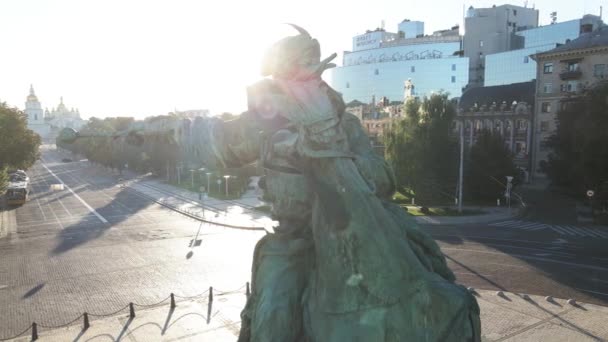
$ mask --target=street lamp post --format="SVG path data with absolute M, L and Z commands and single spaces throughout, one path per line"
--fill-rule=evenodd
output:
M 181 184 L 181 170 L 182 166 L 181 165 L 177 165 L 176 167 L 177 173 L 177 180 L 178 184 Z
M 202 167 L 197 170 L 200 172 L 201 172 L 200 177 L 200 182 L 202 185 L 203 181 L 203 175 L 206 170 L 204 167 Z
M 218 191 L 218 195 L 221 194 L 221 183 L 222 183 L 221 179 L 217 179 Z
M 459 172 L 458 195 L 457 203 L 458 205 L 458 212 L 462 214 L 462 200 L 463 192 L 462 194 L 463 180 L 463 171 L 464 157 L 463 159 L 464 153 L 464 127 L 465 121 L 463 120 L 460 124 L 459 134 L 460 138 L 460 155 Z
M 223 177 L 226 179 L 225 184 L 226 197 L 227 195 L 228 197 L 228 181 L 230 177 L 230 175 L 224 175 Z
M 206 174 L 207 178 L 207 188 L 210 193 L 210 175 L 212 174 L 211 172 L 207 172 Z
M 512 181 L 514 177 L 512 176 L 506 176 L 507 180 L 507 182 L 505 194 L 506 200 L 509 208 L 511 208 L 511 197 Z

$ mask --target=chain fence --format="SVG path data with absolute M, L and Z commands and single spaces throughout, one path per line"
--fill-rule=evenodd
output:
M 245 289 L 245 294 L 248 298 L 250 294 L 250 285 L 248 281 L 246 284 L 234 290 L 226 291 L 214 290 L 213 286 L 197 295 L 187 296 L 183 296 L 172 293 L 163 299 L 154 303 L 146 304 L 131 302 L 124 306 L 112 312 L 106 313 L 97 313 L 85 312 L 63 324 L 55 325 L 34 322 L 29 325 L 19 333 L 11 336 L 6 337 L 0 336 L 0 341 L 9 341 L 23 336 L 31 332 L 31 341 L 36 341 L 39 337 L 39 328 L 51 330 L 69 326 L 80 320 L 83 320 L 83 331 L 86 331 L 90 326 L 89 316 L 103 318 L 113 316 L 129 308 L 129 318 L 135 318 L 135 307 L 148 308 L 157 307 L 169 300 L 171 309 L 177 307 L 176 298 L 184 301 L 197 299 L 207 297 L 209 306 L 213 303 L 214 291 L 217 296 L 222 296 L 239 293 Z

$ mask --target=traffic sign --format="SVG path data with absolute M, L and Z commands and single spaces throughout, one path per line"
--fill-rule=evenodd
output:
M 586 194 L 587 194 L 588 197 L 593 197 L 594 195 L 594 191 L 592 190 L 588 190 Z
M 205 193 L 206 188 L 204 186 L 200 186 L 199 188 L 199 192 L 203 193 L 204 191 Z

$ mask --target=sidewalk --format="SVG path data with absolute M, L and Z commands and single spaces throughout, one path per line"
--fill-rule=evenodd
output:
M 135 190 L 159 203 L 196 218 L 203 219 L 203 206 L 205 210 L 204 219 L 217 224 L 254 229 L 270 229 L 274 222 L 267 213 L 261 212 L 253 209 L 266 204 L 258 198 L 262 195 L 258 190 L 248 190 L 241 198 L 233 200 L 221 200 L 210 198 L 199 200 L 199 194 L 188 190 L 175 187 L 160 180 L 142 176 L 135 176 L 130 180 L 126 181 L 124 185 L 129 188 Z M 415 216 L 416 222 L 420 224 L 433 224 L 437 225 L 482 223 L 507 219 L 520 215 L 520 210 L 515 208 L 510 209 L 505 207 L 480 207 L 468 206 L 463 209 L 472 210 L 483 210 L 484 214 L 465 216 Z M 251 183 L 257 183 L 257 179 L 253 179 Z
M 78 340 L 113 341 L 123 340 L 138 341 L 200 341 L 231 342 L 236 341 L 240 327 L 239 313 L 244 305 L 246 298 L 244 293 L 233 293 L 225 295 L 216 295 L 210 307 L 208 299 L 196 301 L 178 301 L 175 309 L 171 309 L 169 304 L 141 310 L 136 309 L 134 318 L 130 319 L 128 310 L 115 316 L 90 321 L 90 327 L 84 331 L 82 319 L 67 327 L 49 330 L 38 327 L 39 341 L 74 341 Z M 539 296 L 531 296 L 527 299 L 523 296 L 506 292 L 502 297 L 491 291 L 480 290 L 475 293 L 481 310 L 482 334 L 482 341 L 600 341 L 608 339 L 608 308 L 587 304 L 568 304 L 566 300 L 556 299 L 550 302 Z M 22 342 L 31 340 L 31 329 L 21 337 L 13 340 Z
M 14 233 L 16 228 L 16 223 L 15 210 L 7 205 L 4 196 L 0 196 L 0 239 L 6 237 L 10 234 Z
M 122 183 L 123 188 L 135 191 L 139 194 L 167 207 L 192 217 L 216 224 L 235 228 L 257 230 L 269 229 L 275 224 L 268 214 L 254 209 L 263 204 L 257 197 L 254 191 L 249 191 L 237 200 L 221 200 L 209 198 L 199 200 L 199 194 L 188 190 L 178 188 L 153 178 L 145 176 L 138 176 L 127 180 Z

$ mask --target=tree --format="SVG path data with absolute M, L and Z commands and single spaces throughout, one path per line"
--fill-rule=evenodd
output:
M 505 145 L 501 135 L 488 130 L 484 130 L 479 133 L 476 143 L 471 148 L 465 168 L 464 193 L 468 198 L 479 200 L 494 200 L 503 196 L 505 190 L 506 176 L 511 176 L 518 177 L 517 169 L 513 161 L 513 157 L 510 151 Z
M 417 200 L 421 203 L 435 203 L 452 199 L 456 182 L 457 168 L 457 143 L 449 134 L 452 121 L 455 115 L 455 105 L 448 98 L 448 94 L 440 93 L 425 98 L 421 101 L 416 99 L 408 100 L 404 105 L 405 118 L 395 123 L 385 136 L 386 156 L 394 169 L 400 190 L 410 189 L 414 191 Z
M 1 170 L 0 168 L 0 193 L 2 193 L 5 191 L 8 184 L 9 178 L 6 168 L 2 168 Z
M 608 180 L 608 82 L 603 82 L 579 95 L 563 102 L 556 119 L 557 129 L 554 134 L 544 142 L 546 147 L 552 149 L 547 162 L 541 164 L 541 170 L 546 173 L 553 183 L 567 188 L 579 194 L 584 194 L 586 189 L 601 189 Z
M 32 166 L 40 156 L 39 149 L 41 142 L 40 136 L 31 130 L 27 128 L 27 117 L 25 113 L 15 108 L 10 108 L 4 103 L 0 103 L 0 169 L 7 168 L 11 168 L 26 169 Z

